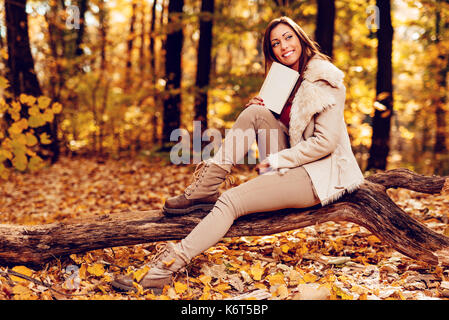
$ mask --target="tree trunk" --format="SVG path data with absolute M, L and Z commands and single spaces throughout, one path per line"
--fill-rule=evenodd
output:
M 85 14 L 87 10 L 87 0 L 79 0 L 78 3 L 79 11 L 80 15 L 79 24 L 79 28 L 77 29 L 77 33 L 75 43 L 75 56 L 79 56 L 83 55 L 83 49 L 81 48 L 81 44 L 82 44 L 85 31 Z
M 433 150 L 433 165 L 435 173 L 441 174 L 449 169 L 445 164 L 448 159 L 444 159 L 447 153 L 446 138 L 446 107 L 447 97 L 446 99 L 447 91 L 447 75 L 449 71 L 449 55 L 445 54 L 445 50 L 440 42 L 442 35 L 440 24 L 441 24 L 441 1 L 437 1 L 435 15 L 435 44 L 438 51 L 438 57 L 436 63 L 437 70 L 436 71 L 436 98 L 434 102 L 435 108 L 436 125 L 435 140 Z
M 15 97 L 19 97 L 21 93 L 37 97 L 41 96 L 42 92 L 34 68 L 34 61 L 31 52 L 28 31 L 28 18 L 25 10 L 26 4 L 26 0 L 5 0 L 5 17 L 7 32 L 8 62 L 7 60 L 8 70 L 8 77 L 10 84 L 9 90 Z M 40 156 L 45 159 L 50 159 L 52 163 L 57 161 L 59 154 L 59 145 L 57 139 L 56 131 L 53 123 L 47 123 L 43 126 L 35 130 L 37 134 L 47 133 L 52 142 L 47 145 L 40 144 Z M 22 117 L 28 118 L 28 108 L 24 103 L 22 106 Z M 11 122 L 8 116 L 6 116 L 6 120 Z
M 316 21 L 315 40 L 320 45 L 321 51 L 330 57 L 334 56 L 333 55 L 333 43 L 334 35 L 335 13 L 335 0 L 317 0 L 317 16 Z
M 386 170 L 387 158 L 389 152 L 391 119 L 393 111 L 392 65 L 392 50 L 393 30 L 391 20 L 390 0 L 377 0 L 376 4 L 379 9 L 379 29 L 377 30 L 378 44 L 377 56 L 378 62 L 376 93 L 375 113 L 372 124 L 372 141 L 368 163 L 366 170 L 373 169 L 377 169 Z
M 368 177 L 360 189 L 325 207 L 316 206 L 304 209 L 285 209 L 278 211 L 249 214 L 236 220 L 225 237 L 267 235 L 305 227 L 328 221 L 349 221 L 365 227 L 380 239 L 405 255 L 434 265 L 438 264 L 449 265 L 449 238 L 433 231 L 408 215 L 387 196 L 386 189 L 399 187 L 430 194 L 449 191 L 449 177 L 425 176 L 414 173 L 407 169 L 395 169 Z M 103 248 L 152 242 L 183 239 L 206 214 L 202 212 L 196 212 L 188 215 L 171 217 L 165 216 L 158 210 L 143 212 L 127 212 L 74 219 L 68 221 L 36 226 L 0 225 L 0 265 L 29 264 L 39 265 L 57 257 Z
M 200 19 L 200 35 L 198 47 L 197 62 L 197 70 L 195 87 L 198 90 L 195 95 L 195 120 L 200 121 L 201 123 L 201 135 L 208 127 L 207 117 L 208 113 L 208 88 L 210 81 L 211 60 L 212 42 L 213 15 L 214 13 L 214 0 L 202 0 Z
M 166 41 L 166 53 L 165 64 L 166 82 L 165 91 L 166 95 L 164 98 L 163 127 L 162 142 L 165 144 L 170 144 L 170 136 L 173 130 L 178 129 L 181 123 L 181 117 L 180 113 L 181 103 L 181 95 L 180 91 L 181 85 L 181 57 L 183 42 L 183 24 L 182 19 L 184 0 L 170 0 L 168 8 L 168 13 L 169 17 L 168 26 L 169 32 Z
M 135 35 L 135 24 L 136 20 L 137 2 L 133 0 L 132 5 L 132 12 L 130 20 L 130 25 L 127 43 L 127 57 L 125 71 L 125 92 L 129 90 L 131 85 L 132 73 L 132 54 Z

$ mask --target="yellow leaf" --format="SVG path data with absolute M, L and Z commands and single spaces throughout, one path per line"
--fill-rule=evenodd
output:
M 79 275 L 80 279 L 84 280 L 88 277 L 86 277 L 87 268 L 87 264 L 83 263 L 80 268 L 79 271 Z M 81 261 L 83 260 L 81 259 L 80 259 Z
M 76 254 L 72 254 L 69 256 L 75 263 L 80 264 L 83 262 L 83 259 L 78 257 Z
M 37 138 L 36 137 L 36 136 L 29 132 L 27 132 L 26 135 L 26 145 L 31 147 L 37 144 L 38 142 Z
M 24 286 L 24 285 L 19 284 L 19 285 L 13 287 L 12 290 L 14 297 L 15 300 L 37 300 L 38 298 L 29 288 Z
M 221 291 L 219 292 L 225 291 L 231 289 L 230 285 L 226 283 L 220 283 L 220 284 L 214 287 L 213 289 L 217 291 Z
M 315 282 L 317 280 L 317 276 L 315 276 L 315 275 L 311 273 L 308 273 L 303 276 L 303 280 L 306 282 Z
M 12 163 L 15 168 L 20 171 L 22 171 L 26 170 L 28 163 L 28 161 L 26 155 L 22 153 L 18 153 L 20 154 L 16 154 L 14 158 L 12 159 Z
M 0 89 L 3 90 L 7 88 L 8 86 L 9 88 L 9 81 L 4 77 L 0 76 Z M 6 50 L 2 52 L 3 54 L 8 52 Z M 6 57 L 5 60 L 7 59 Z M 3 56 L 4 58 L 4 55 Z
M 34 271 L 24 266 L 16 266 L 11 269 L 11 270 L 24 275 L 31 277 Z M 13 281 L 21 282 L 25 282 L 28 280 L 14 276 L 10 276 Z
M 20 94 L 19 99 L 21 103 L 26 104 L 30 106 L 31 106 L 36 102 L 36 98 L 33 96 L 25 94 Z
M 36 116 L 31 115 L 28 120 L 28 123 L 30 127 L 35 128 L 42 126 L 45 124 L 45 121 L 40 113 Z
M 45 111 L 42 116 L 45 121 L 48 122 L 52 122 L 54 118 L 54 114 L 53 114 L 52 110 L 49 109 L 45 110 Z
M 164 265 L 168 268 L 169 267 L 175 262 L 175 258 L 173 258 L 173 259 L 167 262 L 165 261 L 163 261 Z
M 285 284 L 284 277 L 285 276 L 281 273 L 277 273 L 273 275 L 271 275 L 267 277 L 271 286 L 278 284 Z
M 375 235 L 371 235 L 367 237 L 367 240 L 372 247 L 375 243 L 379 243 L 381 242 Z
M 87 270 L 90 274 L 97 276 L 102 276 L 104 274 L 105 270 L 103 265 L 98 263 L 97 263 L 93 265 L 88 267 Z
M 43 133 L 39 136 L 40 138 L 41 143 L 44 144 L 49 144 L 51 143 L 51 139 L 50 141 L 48 134 L 45 132 Z
M 41 109 L 45 109 L 50 105 L 51 99 L 48 97 L 44 96 L 40 96 L 37 100 L 38 100 L 38 107 Z
M 265 268 L 262 268 L 260 263 L 259 261 L 256 265 L 252 265 L 249 271 L 250 275 L 252 276 L 254 280 L 258 281 L 261 280 Z
M 62 110 L 62 105 L 60 103 L 56 102 L 54 104 L 53 102 L 52 109 L 53 113 L 55 114 L 59 114 Z
M 5 179 L 3 180 L 7 180 L 9 176 L 9 170 L 5 167 L 3 163 L 0 162 L 0 178 Z
M 142 278 L 146 275 L 150 268 L 148 266 L 144 266 L 144 267 L 138 270 L 133 273 L 134 280 L 137 282 L 140 282 Z
M 283 253 L 288 253 L 288 252 L 290 248 L 287 244 L 282 244 L 284 245 L 280 245 L 282 246 L 280 247 Z
M 10 151 L 5 149 L 1 149 L 0 152 L 0 156 L 4 156 L 6 158 L 10 160 L 12 159 L 13 155 Z
M 288 290 L 287 286 L 284 284 L 283 284 L 279 286 L 272 294 L 273 297 L 277 297 L 281 299 L 285 299 L 287 298 L 289 293 Z
M 186 284 L 179 282 L 175 282 L 174 285 L 175 290 L 177 294 L 181 294 L 185 292 L 187 289 L 188 288 Z
M 198 279 L 205 285 L 206 285 L 210 284 L 211 278 L 212 280 L 211 276 L 207 276 L 203 274 L 199 276 Z
M 206 285 L 203 290 L 202 296 L 198 299 L 201 300 L 210 300 L 211 297 L 210 292 L 210 287 Z
M 33 106 L 28 109 L 28 114 L 31 116 L 37 116 L 41 115 L 41 113 L 38 107 L 37 106 Z
M 299 272 L 295 270 L 291 270 L 289 274 L 289 284 L 292 285 L 296 285 L 300 283 L 300 280 L 302 280 L 301 276 Z

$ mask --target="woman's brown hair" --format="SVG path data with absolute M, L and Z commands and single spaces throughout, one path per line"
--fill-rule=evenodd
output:
M 320 52 L 318 44 L 311 40 L 302 28 L 289 17 L 284 16 L 272 20 L 265 30 L 263 41 L 263 51 L 265 59 L 265 75 L 266 75 L 273 61 L 279 62 L 273 52 L 270 39 L 271 31 L 278 25 L 282 23 L 287 25 L 293 29 L 300 41 L 302 51 L 299 64 L 299 69 L 300 77 L 290 97 L 289 101 L 290 103 L 292 99 L 302 81 L 304 72 L 309 61 L 314 55 L 317 55 L 323 59 L 330 61 L 331 59 L 326 55 Z

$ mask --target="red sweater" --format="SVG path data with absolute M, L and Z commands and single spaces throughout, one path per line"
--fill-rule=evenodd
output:
M 289 127 L 290 117 L 291 103 L 287 103 L 283 108 L 280 115 L 280 121 L 284 124 L 285 124 L 288 129 Z

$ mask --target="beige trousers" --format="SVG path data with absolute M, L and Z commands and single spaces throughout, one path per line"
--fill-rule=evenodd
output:
M 290 208 L 302 208 L 314 206 L 320 202 L 314 192 L 311 180 L 303 167 L 298 167 L 289 170 L 281 176 L 278 172 L 268 172 L 226 191 L 220 196 L 211 212 L 191 231 L 189 235 L 180 242 L 179 247 L 187 257 L 191 259 L 217 243 L 227 232 L 236 219 L 246 214 Z M 231 129 L 227 134 L 221 146 L 213 160 L 219 163 L 232 164 L 234 165 L 245 156 L 257 135 L 264 135 L 262 140 L 259 136 L 258 144 L 259 151 L 265 149 L 267 155 L 289 147 L 288 129 L 267 109 L 261 106 L 251 105 L 242 111 Z M 243 143 L 244 148 L 236 144 Z

